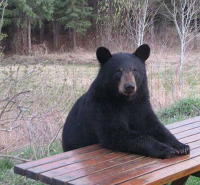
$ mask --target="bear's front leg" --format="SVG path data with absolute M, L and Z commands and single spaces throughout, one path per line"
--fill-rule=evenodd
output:
M 174 135 L 170 133 L 170 131 L 162 125 L 156 127 L 156 131 L 152 132 L 157 134 L 154 134 L 154 138 L 174 148 L 175 150 L 176 148 L 176 154 L 179 155 L 186 155 L 190 153 L 190 149 L 189 145 L 185 144 L 182 143 L 178 141 Z
M 114 139 L 113 137 L 111 138 L 107 138 L 105 141 L 105 138 L 101 140 L 100 144 L 106 148 L 107 148 L 123 152 L 128 152 L 142 155 L 151 157 L 164 159 L 166 158 L 170 158 L 176 156 L 176 150 L 173 148 L 165 144 L 160 142 L 149 136 L 139 136 L 135 138 L 134 134 L 132 137 L 128 138 L 123 137 L 123 135 L 119 140 L 119 138 Z
M 163 126 L 157 118 L 158 117 L 154 117 L 153 119 L 152 115 L 150 120 L 148 120 L 154 127 L 152 125 L 151 129 L 148 130 L 147 133 L 157 140 L 168 145 L 172 147 L 176 150 L 176 154 L 179 155 L 186 155 L 190 153 L 190 149 L 189 145 L 185 144 L 182 143 L 178 141 L 174 135 L 164 126 Z
M 160 142 L 156 140 L 150 136 L 140 136 L 136 138 L 132 141 L 132 152 L 139 153 L 137 154 L 142 154 L 146 156 L 154 157 L 163 159 L 168 158 L 175 157 L 176 155 L 177 154 L 175 149 L 166 144 Z
M 165 144 L 160 142 L 152 137 L 144 134 L 129 130 L 128 128 L 124 127 L 123 128 L 123 124 L 116 126 L 113 125 L 112 129 L 108 126 L 109 124 L 105 125 L 99 124 L 96 128 L 96 132 L 99 142 L 103 147 L 117 151 L 135 153 L 135 154 L 139 154 L 151 157 L 160 158 L 164 159 L 165 158 L 170 158 L 175 156 L 177 151 L 173 148 Z

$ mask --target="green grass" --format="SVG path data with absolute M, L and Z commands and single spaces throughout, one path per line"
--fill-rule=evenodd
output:
M 22 176 L 14 174 L 13 168 L 16 163 L 17 165 L 17 162 L 12 160 L 8 158 L 5 158 L 0 160 L 0 185 L 44 185 L 44 184 L 38 181 L 32 180 Z M 28 148 L 26 148 L 21 151 L 12 153 L 10 154 L 13 155 L 17 155 L 23 158 L 28 159 L 33 159 L 34 161 L 33 153 L 32 149 Z M 53 143 L 51 148 L 50 149 L 50 155 L 54 155 L 62 152 L 62 149 L 60 141 L 57 141 Z M 47 155 L 45 156 L 40 156 L 40 158 L 46 157 Z
M 16 163 L 14 162 L 10 159 L 5 158 L 0 160 L 0 184 L 3 185 L 43 185 L 42 183 L 32 180 L 26 178 L 22 176 L 14 174 L 13 168 Z
M 200 116 L 200 98 L 186 98 L 181 100 L 180 100 L 176 102 L 169 107 L 165 109 L 158 112 L 158 115 L 161 121 L 166 124 L 173 123 L 173 122 L 183 120 L 191 117 Z

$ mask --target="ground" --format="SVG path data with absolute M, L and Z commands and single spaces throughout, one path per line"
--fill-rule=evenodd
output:
M 47 155 L 49 151 L 48 146 L 64 122 L 67 114 L 75 100 L 85 92 L 96 75 L 98 69 L 98 65 L 95 59 L 95 52 L 91 52 L 84 55 L 78 56 L 77 52 L 69 57 L 65 54 L 58 55 L 36 56 L 32 57 L 18 56 L 11 57 L 0 63 L 0 152 L 16 152 L 19 156 L 31 159 L 39 158 Z M 158 111 L 170 105 L 175 101 L 187 97 L 194 99 L 200 97 L 200 83 L 199 85 L 200 77 L 199 71 L 200 67 L 200 54 L 196 53 L 190 53 L 184 69 L 181 87 L 177 87 L 176 72 L 175 66 L 177 66 L 178 56 L 171 52 L 167 53 L 160 51 L 157 54 L 153 53 L 147 63 L 151 99 L 154 109 Z M 0 180 L 1 184 L 10 185 L 29 184 L 40 185 L 35 182 L 13 174 L 13 163 L 4 158 L 3 162 L 7 165 L 0 165 L 4 167 L 0 171 Z M 163 122 L 172 122 L 186 118 L 183 116 L 176 116 L 172 115 L 163 119 Z M 50 152 L 60 152 L 59 146 L 50 147 Z M 186 185 L 198 185 L 200 182 L 193 179 Z M 31 140 L 31 148 L 24 150 L 24 147 L 30 145 Z M 6 109 L 5 105 L 9 103 Z M 5 111 L 1 114 L 5 108 Z M 83 64 L 85 62 L 88 64 Z

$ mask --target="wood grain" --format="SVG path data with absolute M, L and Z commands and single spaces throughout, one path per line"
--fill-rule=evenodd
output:
M 88 153 L 89 152 L 94 151 L 101 148 L 99 145 L 93 145 L 85 147 L 78 149 L 63 153 L 48 157 L 34 161 L 29 162 L 21 164 L 14 166 L 14 172 L 21 175 L 25 175 L 25 170 L 34 167 L 39 166 L 43 164 L 51 163 L 52 162 L 57 161 L 68 158 L 74 156 L 84 153 Z

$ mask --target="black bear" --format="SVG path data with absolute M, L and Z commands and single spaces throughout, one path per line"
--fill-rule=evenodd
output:
M 100 69 L 96 78 L 91 85 L 88 91 L 78 99 L 69 114 L 66 120 L 63 131 L 62 140 L 63 150 L 66 151 L 98 143 L 102 145 L 103 147 L 117 151 L 128 152 L 159 158 L 169 158 L 178 155 L 183 155 L 188 154 L 190 150 L 189 146 L 179 142 L 160 122 L 152 109 L 149 98 L 149 93 L 145 66 L 145 62 L 150 54 L 150 49 L 148 45 L 143 44 L 133 53 L 123 53 L 111 54 L 107 48 L 102 47 L 98 48 L 96 52 L 97 58 L 100 64 Z

